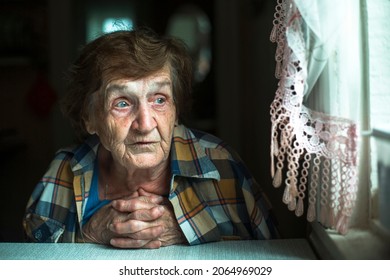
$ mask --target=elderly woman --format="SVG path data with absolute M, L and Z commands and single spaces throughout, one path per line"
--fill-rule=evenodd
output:
M 119 31 L 105 35 L 86 45 L 71 71 L 69 91 L 62 104 L 65 115 L 69 117 L 81 141 L 80 145 L 58 151 L 53 161 L 33 192 L 27 206 L 24 222 L 25 231 L 30 241 L 39 242 L 94 242 L 124 248 L 157 248 L 174 244 L 186 243 L 191 245 L 214 241 L 233 239 L 270 239 L 277 235 L 267 199 L 237 155 L 219 139 L 211 135 L 187 128 L 181 121 L 188 108 L 192 80 L 191 60 L 183 44 L 174 38 L 162 38 L 146 28 L 132 31 Z

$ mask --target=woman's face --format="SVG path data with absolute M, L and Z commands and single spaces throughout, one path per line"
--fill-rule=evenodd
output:
M 112 155 L 114 160 L 127 168 L 153 168 L 165 163 L 169 157 L 172 135 L 176 120 L 176 110 L 173 98 L 172 87 L 172 82 L 169 67 L 164 67 L 163 69 L 150 76 L 136 80 L 128 79 L 121 79 L 110 82 L 105 88 L 102 102 L 97 102 L 105 106 L 99 106 L 98 110 L 95 114 L 96 118 L 92 118 L 86 125 L 90 133 L 97 132 L 102 144 Z

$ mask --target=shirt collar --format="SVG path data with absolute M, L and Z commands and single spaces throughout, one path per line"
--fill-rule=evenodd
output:
M 220 175 L 217 169 L 206 153 L 206 149 L 201 144 L 198 138 L 197 139 L 191 130 L 182 125 L 175 126 L 172 142 L 171 151 L 171 171 L 174 176 L 179 176 L 199 178 L 210 178 L 218 180 L 220 179 Z
M 90 136 L 86 139 L 84 143 L 76 147 L 73 151 L 74 155 L 71 162 L 72 170 L 75 171 L 83 169 L 87 167 L 90 168 L 96 159 L 98 147 L 100 143 L 99 137 L 95 134 Z

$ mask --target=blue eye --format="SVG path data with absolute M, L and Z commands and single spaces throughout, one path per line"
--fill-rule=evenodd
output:
M 118 102 L 115 106 L 120 108 L 124 108 L 129 106 L 129 104 L 128 103 L 124 101 L 122 101 Z
M 161 97 L 159 99 L 158 97 L 155 101 L 155 103 L 161 105 L 165 103 L 166 99 Z

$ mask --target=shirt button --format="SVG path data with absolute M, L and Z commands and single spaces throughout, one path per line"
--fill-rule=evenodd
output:
M 41 230 L 39 230 L 35 232 L 34 236 L 39 242 L 42 237 L 42 233 Z

